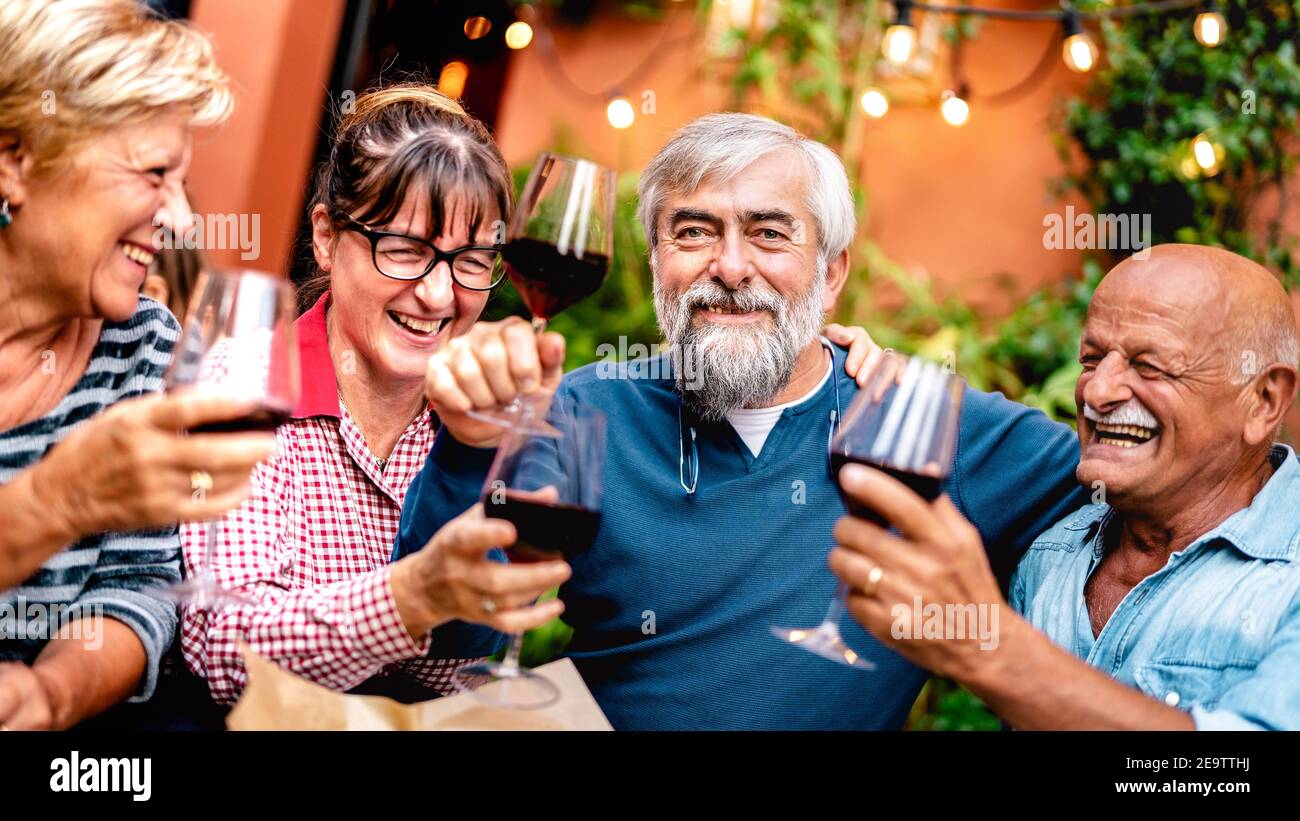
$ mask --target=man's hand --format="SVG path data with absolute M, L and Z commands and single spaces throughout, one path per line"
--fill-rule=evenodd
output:
M 837 523 L 833 536 L 837 545 L 830 558 L 831 569 L 850 587 L 848 609 L 876 638 L 918 664 L 946 676 L 964 680 L 993 660 L 998 636 L 980 638 L 975 624 L 967 623 L 963 639 L 924 640 L 921 624 L 910 624 L 909 638 L 894 638 L 893 625 L 912 622 L 917 600 L 923 613 L 927 604 L 962 606 L 959 615 L 995 607 L 984 623 L 995 629 L 1011 615 L 986 558 L 979 533 L 944 496 L 930 504 L 900 482 L 882 472 L 852 463 L 840 470 L 840 483 L 848 495 L 885 517 L 898 531 L 898 536 L 866 520 L 847 515 Z M 972 612 L 966 605 L 977 605 Z
M 40 677 L 28 666 L 20 662 L 0 662 L 0 730 L 46 730 L 53 729 L 55 709 Z
M 502 426 L 470 418 L 467 414 L 472 410 L 486 410 L 502 406 L 522 395 L 533 395 L 547 400 L 559 386 L 563 373 L 565 345 L 562 335 L 551 332 L 538 337 L 528 323 L 517 316 L 498 322 L 478 322 L 469 332 L 446 343 L 429 359 L 426 375 L 426 396 L 444 425 L 459 442 L 477 447 L 495 447 L 504 434 Z

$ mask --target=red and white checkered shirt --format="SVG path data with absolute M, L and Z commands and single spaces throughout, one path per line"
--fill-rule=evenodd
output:
M 211 613 L 189 607 L 182 610 L 181 649 L 191 671 L 207 680 L 213 699 L 224 704 L 236 702 L 247 680 L 239 643 L 286 669 L 332 689 L 347 690 L 375 676 L 401 668 L 438 693 L 451 691 L 450 674 L 467 659 L 425 659 L 430 637 L 414 642 L 400 620 L 390 583 L 389 565 L 405 494 L 432 447 L 435 433 L 428 409 L 406 427 L 383 469 L 367 448 L 362 433 L 340 402 L 326 335 L 327 293 L 295 323 L 300 351 L 303 394 L 288 423 L 278 429 L 276 455 L 252 473 L 250 499 L 215 523 L 182 524 L 181 535 L 185 571 L 192 576 L 206 563 L 207 526 L 219 528 L 213 569 L 221 586 L 260 601 L 259 606 L 234 605 Z

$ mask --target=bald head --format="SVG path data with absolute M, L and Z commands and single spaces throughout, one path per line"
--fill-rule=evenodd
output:
M 1186 244 L 1156 245 L 1144 259 L 1131 257 L 1114 268 L 1101 283 L 1093 299 L 1105 302 L 1115 298 L 1128 302 L 1144 294 L 1160 294 L 1160 309 L 1180 318 L 1190 341 L 1207 348 L 1218 349 L 1225 359 L 1226 377 L 1234 384 L 1243 384 L 1272 364 L 1300 367 L 1300 343 L 1290 298 L 1278 279 L 1268 269 L 1240 255 L 1219 248 Z

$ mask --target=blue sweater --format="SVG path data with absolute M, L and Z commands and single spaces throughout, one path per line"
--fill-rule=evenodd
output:
M 553 407 L 575 402 L 596 405 L 608 415 L 608 439 L 601 526 L 591 550 L 572 561 L 573 577 L 560 591 L 574 635 L 567 652 L 616 729 L 895 729 L 901 726 L 927 674 L 883 646 L 847 616 L 841 626 L 847 644 L 878 665 L 874 672 L 853 671 L 787 645 L 770 635 L 769 626 L 814 626 L 821 620 L 837 584 L 827 565 L 833 525 L 846 512 L 828 470 L 829 415 L 837 403 L 832 379 L 805 402 L 785 410 L 756 458 L 728 422 L 696 424 L 700 465 L 697 493 L 690 497 L 679 483 L 678 395 L 670 378 L 635 378 L 665 373 L 641 359 L 608 374 L 608 364 L 590 365 L 566 375 Z M 980 531 L 1004 587 L 1023 552 L 1039 533 L 1088 500 L 1073 478 L 1079 447 L 1070 428 L 1001 396 L 968 389 L 964 398 L 958 449 L 946 492 Z M 395 557 L 421 548 L 438 528 L 478 499 L 492 452 L 465 446 L 444 432 L 407 494 Z M 843 371 L 845 352 L 836 348 L 834 370 L 844 411 L 857 390 Z

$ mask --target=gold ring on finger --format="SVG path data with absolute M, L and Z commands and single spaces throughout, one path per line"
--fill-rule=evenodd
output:
M 874 596 L 880 583 L 883 578 L 883 571 L 881 567 L 876 565 L 867 573 L 866 584 L 863 589 L 864 594 L 868 596 Z

